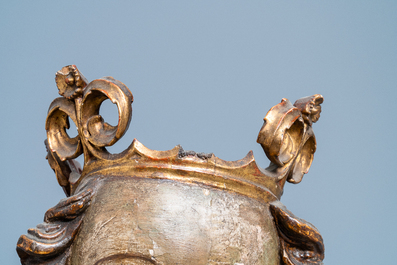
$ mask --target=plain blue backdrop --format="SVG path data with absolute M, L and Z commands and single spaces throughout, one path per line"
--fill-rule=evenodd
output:
M 281 201 L 296 215 L 314 224 L 322 233 L 326 248 L 325 264 L 394 264 L 396 247 L 396 194 L 397 182 L 395 174 L 396 142 L 397 26 L 397 1 L 321 1 L 317 0 L 273 1 L 66 1 L 4 1 L 0 2 L 0 20 L 1 158 L 0 254 L 2 264 L 20 264 L 15 248 L 19 236 L 42 221 L 45 211 L 56 204 L 64 195 L 45 159 L 46 152 L 43 142 L 46 137 L 44 125 L 48 106 L 58 95 L 54 79 L 56 72 L 66 65 L 75 64 L 90 81 L 105 76 L 112 76 L 126 84 L 134 94 L 133 119 L 128 132 L 111 150 L 119 153 L 135 138 L 151 149 L 168 150 L 180 143 L 187 151 L 210 152 L 225 160 L 241 159 L 252 149 L 259 165 L 266 168 L 268 161 L 256 139 L 267 111 L 285 97 L 293 102 L 298 98 L 318 93 L 325 97 L 320 121 L 313 125 L 318 147 L 311 170 L 298 185 L 287 184 Z M 111 122 L 116 120 L 114 105 L 106 104 L 102 114 Z

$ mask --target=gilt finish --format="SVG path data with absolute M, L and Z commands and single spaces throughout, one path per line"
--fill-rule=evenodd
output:
M 257 139 L 270 161 L 269 168 L 263 169 L 257 166 L 251 150 L 243 159 L 236 161 L 225 161 L 213 155 L 184 150 L 180 145 L 168 151 L 157 151 L 149 149 L 135 139 L 125 151 L 119 154 L 111 154 L 105 149 L 118 141 L 128 128 L 132 115 L 132 94 L 124 84 L 109 76 L 89 82 L 73 64 L 63 68 L 56 73 L 56 83 L 61 97 L 54 100 L 50 105 L 46 121 L 47 138 L 45 142 L 48 161 L 67 197 L 46 212 L 44 222 L 20 237 L 17 244 L 17 251 L 22 264 L 59 264 L 63 265 L 96 264 L 232 264 L 236 265 L 321 264 L 324 257 L 324 247 L 322 237 L 314 226 L 292 214 L 280 201 L 285 182 L 299 183 L 310 168 L 317 143 L 311 126 L 319 119 L 323 97 L 319 94 L 297 100 L 294 104 L 285 99 L 270 109 L 265 118 Z M 117 105 L 119 117 L 117 126 L 108 125 L 99 114 L 101 103 L 107 98 Z M 71 139 L 67 133 L 69 122 L 75 123 L 79 135 Z M 83 168 L 74 159 L 82 154 L 84 158 Z

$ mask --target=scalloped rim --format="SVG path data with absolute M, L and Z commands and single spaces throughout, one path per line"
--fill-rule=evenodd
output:
M 242 159 L 234 161 L 226 161 L 214 156 L 204 159 L 191 155 L 180 157 L 179 153 L 181 149 L 180 145 L 175 146 L 172 150 L 160 151 L 149 149 L 137 140 L 135 138 L 131 145 L 122 153 L 110 156 L 112 159 L 103 160 L 101 159 L 94 161 L 85 166 L 80 178 L 72 188 L 73 192 L 76 190 L 83 179 L 94 178 L 99 175 L 104 176 L 117 176 L 147 178 L 158 179 L 165 179 L 208 186 L 215 188 L 233 192 L 253 198 L 263 202 L 268 202 L 280 199 L 282 192 L 282 188 L 275 177 L 265 174 L 265 170 L 258 168 L 252 150 Z

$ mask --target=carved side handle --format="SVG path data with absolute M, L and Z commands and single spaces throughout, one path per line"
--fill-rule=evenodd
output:
M 312 96 L 303 98 L 298 100 L 292 105 L 288 99 L 283 99 L 280 103 L 269 110 L 264 119 L 264 123 L 258 135 L 257 141 L 262 147 L 271 163 L 267 170 L 271 172 L 281 181 L 282 187 L 286 181 L 293 183 L 299 183 L 310 168 L 316 148 L 316 139 L 311 125 L 318 120 L 320 116 L 321 108 L 320 104 L 323 102 L 323 97 L 318 94 Z
M 82 172 L 79 164 L 73 159 L 84 153 L 84 166 L 90 163 L 94 160 L 109 159 L 117 159 L 121 155 L 113 155 L 108 152 L 105 147 L 115 144 L 125 133 L 129 126 L 132 115 L 132 108 L 133 96 L 129 89 L 122 83 L 111 77 L 106 77 L 89 82 L 80 72 L 75 65 L 69 65 L 64 67 L 56 73 L 56 83 L 61 97 L 54 100 L 49 107 L 46 123 L 47 136 L 46 145 L 48 153 L 47 158 L 51 167 L 55 172 L 59 183 L 63 188 L 66 194 L 70 197 L 71 189 L 71 185 L 77 182 Z M 102 102 L 108 99 L 117 106 L 119 118 L 117 126 L 113 126 L 104 121 L 99 112 Z M 69 122 L 74 122 L 78 131 L 78 135 L 72 139 L 65 130 L 69 129 Z

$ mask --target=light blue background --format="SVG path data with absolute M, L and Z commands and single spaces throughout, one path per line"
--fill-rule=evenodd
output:
M 128 132 L 111 151 L 120 152 L 135 138 L 151 149 L 167 150 L 180 143 L 187 151 L 210 152 L 225 160 L 241 159 L 252 149 L 259 165 L 265 167 L 268 161 L 256 140 L 266 112 L 284 97 L 294 101 L 301 97 L 319 93 L 325 97 L 321 118 L 314 126 L 318 147 L 311 170 L 298 185 L 287 184 L 281 201 L 296 215 L 314 224 L 322 233 L 326 248 L 325 264 L 394 264 L 396 248 L 396 195 L 397 181 L 395 176 L 397 72 L 397 1 L 321 1 L 317 0 L 275 1 L 62 1 L 1 1 L 0 16 L 1 161 L 1 238 L 0 242 L 1 264 L 20 264 L 14 248 L 19 236 L 42 221 L 45 211 L 56 204 L 64 195 L 45 159 L 46 152 L 43 142 L 46 137 L 44 126 L 48 106 L 58 95 L 54 79 L 56 71 L 69 64 L 76 64 L 83 74 L 90 80 L 110 75 L 126 84 L 134 94 L 133 119 Z M 105 118 L 115 121 L 113 105 L 107 104 L 104 113 Z

